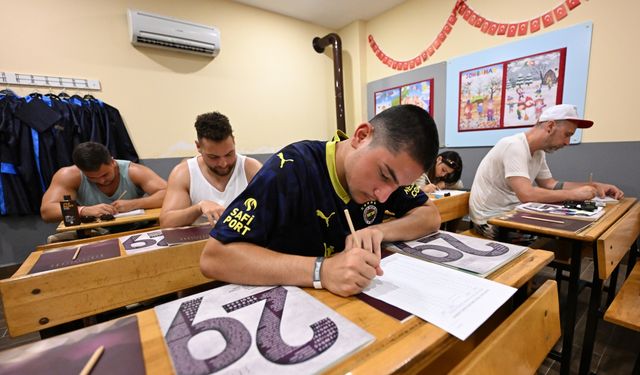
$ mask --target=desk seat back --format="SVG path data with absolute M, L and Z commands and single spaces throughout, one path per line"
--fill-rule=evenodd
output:
M 461 362 L 452 370 L 450 374 L 534 374 L 539 367 L 560 336 L 559 304 L 556 281 L 548 280 L 496 329 L 487 337 Z
M 626 254 L 631 246 L 640 235 L 640 203 L 636 203 L 616 222 L 604 233 L 597 239 L 597 249 L 599 278 L 606 281 L 616 268 L 621 260 Z

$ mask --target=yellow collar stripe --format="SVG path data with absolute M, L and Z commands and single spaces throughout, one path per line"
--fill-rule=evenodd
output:
M 337 175 L 336 164 L 336 143 L 342 140 L 349 139 L 342 131 L 338 130 L 332 140 L 326 143 L 326 162 L 328 170 L 332 185 L 336 193 L 343 201 L 346 205 L 350 201 L 350 197 L 346 190 L 344 189 L 339 180 Z

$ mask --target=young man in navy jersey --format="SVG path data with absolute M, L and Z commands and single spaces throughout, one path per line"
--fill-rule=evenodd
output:
M 200 265 L 204 275 L 217 280 L 249 285 L 290 285 L 323 288 L 342 296 L 356 294 L 363 290 L 376 275 L 380 275 L 381 241 L 411 240 L 435 231 L 439 228 L 440 218 L 437 208 L 413 182 L 433 164 L 439 147 L 436 126 L 430 115 L 418 106 L 402 105 L 389 108 L 368 122 L 359 125 L 351 139 L 340 133 L 330 142 L 302 141 L 287 146 L 270 158 L 244 191 L 228 207 L 219 219 L 203 252 Z M 356 231 L 356 237 L 350 234 L 344 209 L 349 209 Z M 397 219 L 382 222 L 386 211 Z

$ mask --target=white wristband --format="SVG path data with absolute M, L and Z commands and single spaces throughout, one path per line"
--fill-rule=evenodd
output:
M 313 287 L 316 289 L 322 289 L 321 279 L 320 275 L 322 266 L 324 259 L 325 258 L 320 256 L 316 258 L 314 265 L 313 278 Z

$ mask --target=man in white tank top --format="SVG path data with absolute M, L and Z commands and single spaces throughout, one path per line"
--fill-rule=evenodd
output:
M 235 148 L 235 141 L 230 123 L 226 116 L 218 112 L 204 113 L 197 117 L 195 125 L 197 136 L 195 144 L 199 154 L 191 159 L 184 160 L 173 169 L 169 177 L 167 193 L 163 203 L 160 218 L 160 224 L 162 228 L 190 225 L 203 217 L 213 224 L 220 216 L 229 203 L 244 190 L 261 166 L 260 162 L 252 158 L 237 154 Z

